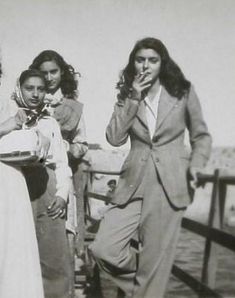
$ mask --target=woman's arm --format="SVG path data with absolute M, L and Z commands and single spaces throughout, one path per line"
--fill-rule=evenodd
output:
M 187 123 L 189 131 L 190 143 L 192 148 L 191 159 L 189 169 L 190 179 L 191 177 L 190 185 L 194 190 L 198 185 L 197 173 L 201 172 L 205 166 L 210 156 L 212 144 L 212 139 L 210 134 L 209 134 L 207 126 L 203 118 L 201 107 L 199 100 L 195 92 L 193 87 L 191 86 L 187 104 Z
M 56 196 L 62 197 L 65 201 L 67 201 L 71 183 L 71 179 L 72 175 L 71 170 L 68 164 L 68 160 L 67 155 L 62 137 L 58 123 L 52 119 L 53 121 L 53 148 L 52 146 L 53 161 L 55 164 L 55 171 L 57 182 L 57 189 Z
M 15 116 L 9 118 L 1 124 L 0 125 L 0 137 L 1 137 L 11 132 L 11 131 L 21 129 L 24 122 L 26 121 L 27 117 L 24 111 L 20 109 L 19 109 L 16 114 Z
M 106 130 L 106 138 L 109 143 L 114 146 L 120 146 L 126 143 L 129 135 L 128 132 L 133 123 L 141 101 L 143 98 L 143 93 L 146 89 L 151 87 L 151 83 L 152 79 L 150 76 L 146 76 L 147 74 L 147 70 L 136 75 L 132 83 L 132 87 L 130 90 L 130 97 L 118 101 L 115 106 L 110 122 Z
M 69 143 L 66 141 L 65 141 L 67 153 L 73 157 L 73 158 L 78 159 L 84 156 L 88 150 L 88 146 L 86 138 L 86 134 L 85 123 L 84 119 L 83 114 L 82 114 L 79 122 L 77 126 L 75 131 L 74 136 L 71 143 Z
M 211 135 L 209 134 L 207 126 L 204 120 L 200 103 L 198 97 L 195 92 L 193 87 L 191 87 L 187 103 L 187 118 L 190 142 L 192 148 L 191 161 L 190 165 L 197 167 L 204 167 L 209 158 L 211 150 L 212 140 Z
M 68 155 L 73 158 L 78 159 L 82 157 L 86 153 L 88 149 L 88 145 L 86 140 L 86 136 L 85 123 L 82 111 L 83 111 L 83 104 L 74 100 L 64 99 L 63 103 L 55 109 L 54 117 L 58 122 L 60 126 L 62 134 Z
M 40 120 L 36 128 L 38 130 L 46 137 L 50 140 L 50 146 L 48 154 L 44 165 L 54 168 L 56 181 L 55 182 L 56 190 L 55 197 L 48 208 L 48 215 L 54 219 L 58 217 L 63 217 L 65 214 L 66 206 L 70 189 L 71 183 L 71 177 L 72 175 L 70 167 L 68 166 L 68 162 L 67 155 L 61 134 L 59 125 L 55 119 L 51 117 L 47 117 Z
M 53 127 L 53 138 L 51 142 L 52 144 L 52 148 L 53 162 L 55 166 L 56 186 L 56 191 L 55 198 L 52 202 L 48 209 L 48 215 L 54 219 L 58 217 L 64 217 L 66 212 L 66 206 L 71 185 L 72 181 L 72 175 L 70 167 L 68 165 L 68 160 L 67 155 L 63 141 L 59 126 L 57 122 L 52 119 Z
M 116 146 L 120 146 L 126 143 L 127 140 L 129 135 L 128 132 L 133 123 L 134 120 L 139 107 L 139 101 L 134 99 L 126 98 L 128 99 L 124 100 L 118 101 L 115 105 L 113 114 L 109 123 L 106 130 L 106 136 L 107 140 L 111 145 Z

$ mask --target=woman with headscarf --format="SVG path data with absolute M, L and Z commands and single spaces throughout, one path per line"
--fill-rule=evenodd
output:
M 29 196 L 25 180 L 20 168 L 16 166 L 7 164 L 0 160 L 0 249 L 0 297 L 7 298 L 44 298 L 37 242 Z M 11 116 L 10 110 L 8 114 L 0 108 L 0 144 L 2 138 L 12 131 L 21 129 L 27 117 L 23 111 L 19 111 Z M 3 100 L 0 100 L 0 107 L 3 106 Z M 1 76 L 1 62 L 0 64 L 0 78 Z
M 70 289 L 71 269 L 69 250 L 66 234 L 65 222 L 67 209 L 67 203 L 69 191 L 72 182 L 71 177 L 71 170 L 68 165 L 68 161 L 67 156 L 59 126 L 55 119 L 48 114 L 44 101 L 46 90 L 45 88 L 46 84 L 43 74 L 37 70 L 26 70 L 21 73 L 15 92 L 12 97 L 16 104 L 18 109 L 23 109 L 27 117 L 23 128 L 33 130 L 43 136 L 43 138 L 49 140 L 49 146 L 47 155 L 36 165 L 28 166 L 23 167 L 23 172 L 25 176 L 33 209 L 39 250 L 44 289 L 46 298 L 66 298 L 70 297 Z

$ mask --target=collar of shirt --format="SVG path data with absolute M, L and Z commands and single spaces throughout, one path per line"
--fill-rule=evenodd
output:
M 150 100 L 147 96 L 144 98 L 146 117 L 147 121 L 150 135 L 152 140 L 152 136 L 153 137 L 155 131 L 157 118 L 158 108 L 159 101 L 161 92 L 161 85 L 153 100 Z
M 45 98 L 44 102 L 47 104 L 48 104 L 53 107 L 54 106 L 56 106 L 62 103 L 64 95 L 63 97 L 63 95 L 60 88 L 53 94 L 48 93 Z
M 144 99 L 144 100 L 146 108 L 147 109 L 149 110 L 156 120 L 157 118 L 158 106 L 161 93 L 162 87 L 161 85 L 158 91 L 152 100 L 149 99 L 147 95 Z

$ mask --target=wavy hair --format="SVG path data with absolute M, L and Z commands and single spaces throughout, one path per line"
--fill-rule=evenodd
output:
M 161 67 L 159 76 L 160 82 L 166 89 L 169 94 L 180 99 L 189 92 L 191 84 L 185 77 L 178 65 L 172 60 L 165 45 L 159 40 L 151 37 L 148 37 L 138 41 L 137 42 L 134 47 L 129 56 L 129 60 L 127 65 L 121 73 L 120 78 L 118 82 L 116 87 L 119 91 L 118 98 L 123 100 L 125 98 L 129 95 L 136 72 L 135 67 L 135 57 L 137 52 L 142 49 L 152 49 L 160 55 L 161 59 Z
M 76 75 L 80 76 L 80 72 L 75 72 L 74 68 L 70 65 L 66 63 L 62 56 L 57 53 L 56 51 L 50 50 L 45 50 L 39 54 L 33 61 L 31 65 L 30 64 L 29 69 L 37 69 L 39 70 L 42 63 L 50 61 L 54 61 L 60 68 L 62 72 L 60 86 L 62 94 L 66 97 L 72 99 L 76 99 L 78 95 L 78 81 L 76 77 Z

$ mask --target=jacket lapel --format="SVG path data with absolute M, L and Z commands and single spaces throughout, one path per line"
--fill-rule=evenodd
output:
M 162 85 L 162 89 L 159 101 L 156 126 L 154 136 L 158 130 L 162 125 L 164 121 L 173 108 L 177 105 L 178 100 L 177 98 L 170 95 Z M 146 141 L 151 142 L 151 140 L 146 116 L 145 107 L 144 101 L 141 101 L 137 114 L 137 118 L 139 119 L 143 126 L 144 132 L 144 134 Z
M 137 131 L 136 131 L 146 142 L 151 143 L 151 139 L 147 122 L 145 107 L 144 101 L 142 100 L 139 106 L 139 107 L 138 111 L 136 115 L 141 125 Z
M 158 111 L 157 115 L 157 119 L 155 133 L 153 134 L 157 134 L 156 133 L 161 126 L 168 115 L 171 111 L 176 105 L 178 100 L 177 98 L 170 95 L 162 85 L 162 89 L 159 101 Z
M 143 100 L 142 100 L 139 106 L 138 113 L 137 111 L 137 116 L 141 122 L 142 122 L 146 129 L 147 128 L 148 130 L 147 117 L 146 119 L 145 105 Z

